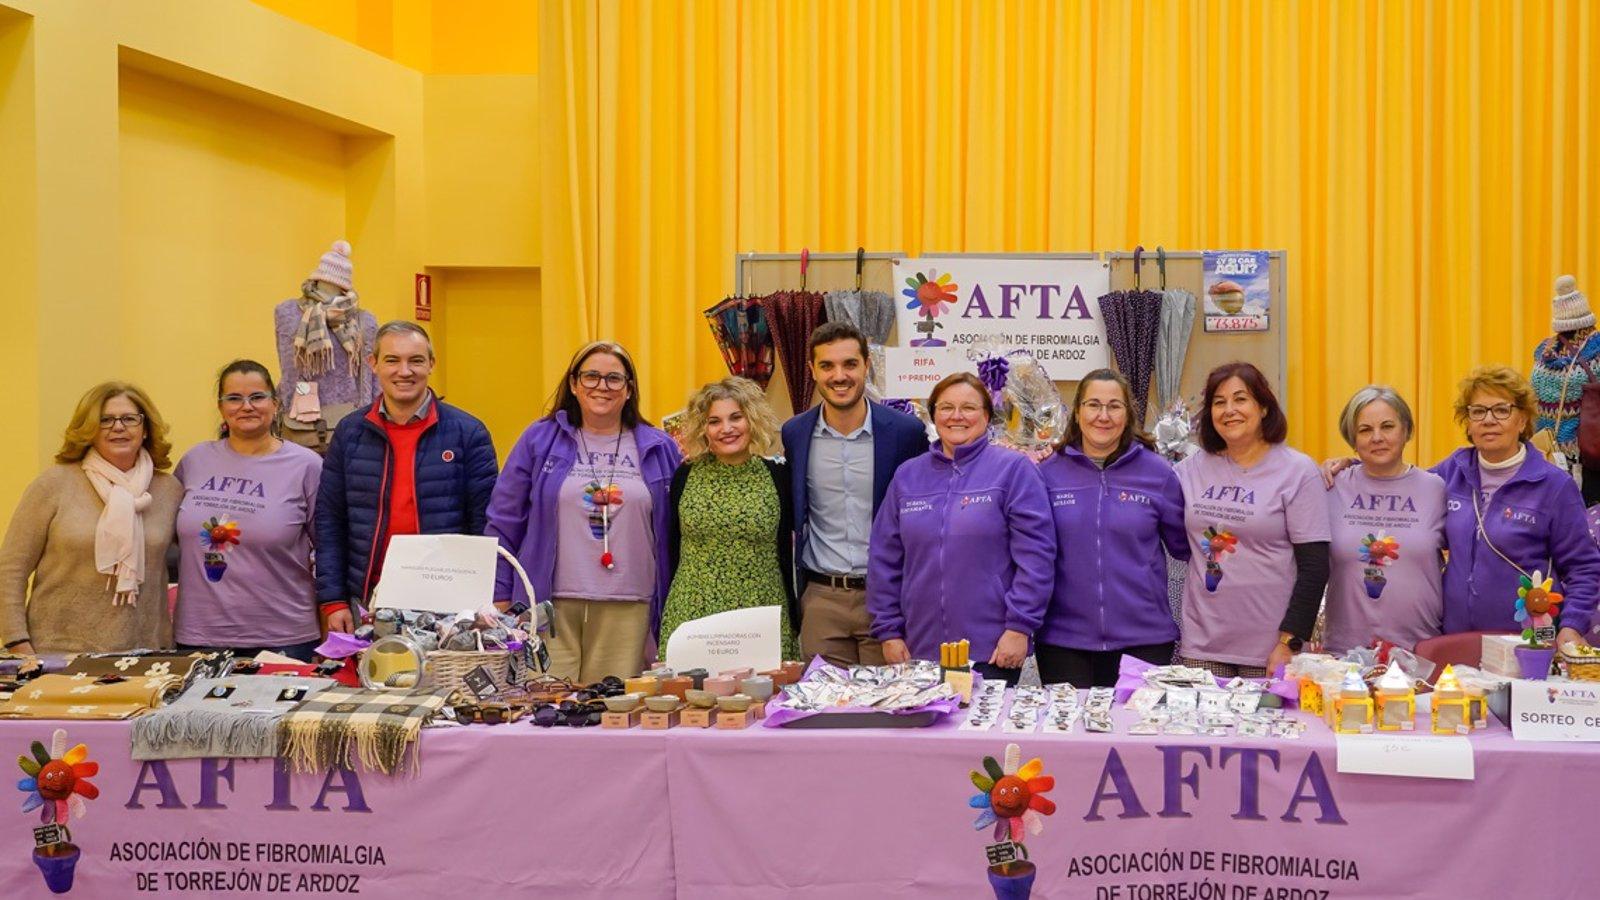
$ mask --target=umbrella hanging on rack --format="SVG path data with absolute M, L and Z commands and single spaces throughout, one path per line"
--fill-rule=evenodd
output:
M 703 312 L 731 374 L 749 378 L 765 388 L 772 377 L 774 349 L 771 333 L 759 298 L 750 295 L 748 280 L 748 262 L 745 269 L 745 289 L 743 294 L 729 297 Z
M 1117 367 L 1128 380 L 1133 390 L 1132 422 L 1141 426 L 1144 421 L 1151 377 L 1155 366 L 1156 347 L 1161 315 L 1162 295 L 1155 291 L 1143 290 L 1141 271 L 1143 248 L 1141 244 L 1134 250 L 1135 288 L 1128 291 L 1112 291 L 1098 300 L 1105 324 L 1108 343 L 1114 355 Z
M 1179 397 L 1182 371 L 1196 314 L 1197 299 L 1189 290 L 1167 287 L 1165 248 L 1158 247 L 1157 254 L 1161 285 L 1162 303 L 1156 353 L 1155 379 L 1158 414 L 1165 413 Z
M 879 291 L 865 291 L 863 285 L 863 274 L 866 250 L 858 247 L 856 258 L 856 278 L 854 290 L 829 292 L 825 296 L 824 303 L 827 321 L 847 321 L 859 328 L 871 344 L 886 344 L 894 321 L 894 312 L 892 301 L 887 294 Z
M 824 298 L 821 293 L 806 291 L 806 278 L 809 265 L 809 250 L 802 250 L 800 266 L 801 274 L 799 291 L 779 291 L 761 298 L 760 304 L 783 370 L 794 412 L 799 413 L 809 408 L 814 388 L 807 353 L 810 335 L 823 317 Z

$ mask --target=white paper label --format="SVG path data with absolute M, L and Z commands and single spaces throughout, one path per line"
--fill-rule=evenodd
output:
M 391 537 L 373 606 L 454 614 L 466 610 L 475 610 L 492 602 L 497 561 L 497 538 L 482 536 L 453 535 L 396 535 Z
M 1600 684 L 1581 682 L 1536 681 L 1516 679 L 1511 682 L 1511 712 L 1513 737 L 1518 740 L 1539 741 L 1600 741 Z
M 1471 780 L 1475 778 L 1474 754 L 1470 741 L 1464 737 L 1419 735 L 1337 734 L 1336 739 L 1338 773 L 1380 775 L 1403 777 Z
M 761 671 L 776 669 L 781 663 L 781 623 L 779 606 L 772 605 L 723 612 L 687 622 L 679 626 L 668 639 L 665 658 L 668 666 L 676 671 L 703 668 L 712 673 L 745 668 Z

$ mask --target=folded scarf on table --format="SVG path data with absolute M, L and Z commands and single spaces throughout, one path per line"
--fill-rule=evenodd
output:
M 331 688 L 299 704 L 279 720 L 279 757 L 286 760 L 294 771 L 316 772 L 338 767 L 353 768 L 356 761 L 373 770 L 392 775 L 409 756 L 413 773 L 417 768 L 416 739 L 423 725 L 443 708 L 446 697 L 424 691 L 369 690 L 342 686 Z
M 144 714 L 159 705 L 166 691 L 177 687 L 181 681 L 178 676 L 166 674 L 120 678 L 114 681 L 81 673 L 77 675 L 56 674 L 39 676 L 21 687 L 0 708 L 0 718 L 45 719 L 125 719 Z
M 175 702 L 135 721 L 132 730 L 132 759 L 142 760 L 209 757 L 216 758 L 276 757 L 278 746 L 277 724 L 283 715 L 299 703 L 333 684 L 330 679 L 313 677 L 241 675 L 222 678 L 198 677 Z
M 69 661 L 63 671 L 68 675 L 85 675 L 94 678 L 110 675 L 124 677 L 177 675 L 179 686 L 186 685 L 195 677 L 218 675 L 228 659 L 228 653 L 208 653 L 178 654 L 170 652 L 139 651 L 130 653 L 80 654 Z

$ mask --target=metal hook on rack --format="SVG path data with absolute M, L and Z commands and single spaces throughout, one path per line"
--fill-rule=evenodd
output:
M 1163 246 L 1158 245 L 1157 251 L 1158 267 L 1161 283 L 1161 288 L 1164 292 L 1167 288 L 1166 261 L 1166 255 Z
M 805 292 L 807 283 L 807 277 L 810 260 L 808 248 L 803 248 L 800 255 L 800 291 Z
M 1141 290 L 1142 274 L 1142 256 L 1144 249 L 1142 245 L 1137 245 L 1133 253 L 1133 260 L 1135 271 L 1135 290 Z
M 859 294 L 863 288 L 863 275 L 865 259 L 865 252 L 864 247 L 858 247 L 856 256 L 855 279 L 855 289 Z

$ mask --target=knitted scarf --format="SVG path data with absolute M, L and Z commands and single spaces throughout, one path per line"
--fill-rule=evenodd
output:
M 347 353 L 347 364 L 353 377 L 359 377 L 359 370 L 364 357 L 357 294 L 352 290 L 328 298 L 319 292 L 315 280 L 308 280 L 302 284 L 302 297 L 299 302 L 301 318 L 293 339 L 296 365 L 304 373 L 314 376 L 323 374 L 332 368 L 335 341 Z
M 95 534 L 95 564 L 98 572 L 110 576 L 114 583 L 114 605 L 135 605 L 145 574 L 145 534 L 142 514 L 153 502 L 149 490 L 153 475 L 153 464 L 148 452 L 142 449 L 133 469 L 123 472 L 91 447 L 80 465 L 103 503 Z

